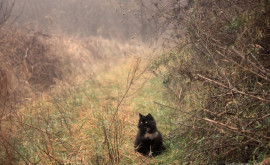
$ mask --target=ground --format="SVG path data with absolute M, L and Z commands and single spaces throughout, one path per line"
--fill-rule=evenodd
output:
M 49 163 L 53 164 L 57 163 L 64 164 L 178 164 L 181 162 L 177 158 L 181 153 L 177 143 L 170 136 L 170 132 L 174 129 L 173 110 L 161 105 L 169 105 L 170 103 L 165 94 L 165 89 L 162 85 L 161 78 L 156 76 L 148 70 L 149 61 L 141 57 L 129 57 L 120 59 L 111 66 L 101 70 L 82 84 L 75 87 L 71 87 L 37 99 L 20 110 L 20 117 L 16 123 L 19 135 L 24 137 L 25 141 L 18 145 L 18 150 L 21 154 L 21 157 L 26 159 L 20 159 L 22 164 L 26 162 L 46 164 Z M 167 151 L 160 156 L 153 158 L 146 158 L 134 152 L 133 144 L 137 133 L 137 124 L 139 117 L 138 113 L 146 114 L 151 113 L 154 117 L 157 123 L 158 128 L 163 134 Z

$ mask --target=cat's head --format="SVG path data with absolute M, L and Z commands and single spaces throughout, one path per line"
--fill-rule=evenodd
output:
M 139 118 L 140 116 L 139 120 L 138 127 L 140 130 L 147 131 L 152 131 L 156 129 L 156 123 L 153 117 L 149 112 L 149 114 L 145 116 L 139 113 Z

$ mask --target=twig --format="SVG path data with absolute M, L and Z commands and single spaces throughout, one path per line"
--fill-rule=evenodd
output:
M 235 88 L 230 88 L 227 86 L 221 83 L 211 79 L 199 74 L 197 74 L 198 76 L 199 77 L 204 79 L 208 81 L 218 85 L 226 89 L 229 89 L 234 92 L 244 95 L 254 98 L 255 98 L 262 101 L 270 103 L 270 100 L 269 100 L 259 97 L 246 93 L 242 91 L 240 91 Z
M 4 146 L 6 149 L 5 143 L 4 145 L 4 141 L 9 147 L 10 145 L 10 149 L 11 147 L 19 156 L 20 157 L 21 157 L 23 161 L 27 164 L 29 164 L 27 163 L 33 164 L 29 159 L 24 157 L 15 149 L 14 150 L 15 147 L 11 145 L 13 144 L 11 144 L 4 138 L 2 134 L 0 134 L 2 141 L 0 139 L 0 141 Z
M 37 146 L 41 151 L 45 153 L 48 157 L 52 159 L 59 164 L 63 165 L 65 163 L 59 162 L 61 161 L 57 159 L 52 156 L 40 147 L 38 146 Z
M 266 77 L 252 70 L 251 69 L 241 65 L 242 64 L 237 63 L 236 61 L 229 58 L 227 57 L 229 56 L 226 56 L 220 52 L 221 51 L 216 50 L 217 53 L 223 57 L 239 67 L 244 69 L 262 78 L 267 81 L 268 81 L 270 80 Z
M 119 108 L 124 100 L 127 96 L 130 90 L 132 85 L 133 85 L 135 81 L 139 79 L 139 77 L 148 69 L 143 70 L 142 74 L 141 72 L 136 78 L 136 74 L 138 71 L 141 60 L 141 59 L 138 58 L 135 65 L 131 66 L 131 67 L 130 71 L 128 75 L 128 80 L 130 77 L 130 81 L 126 81 L 128 82 L 127 85 L 125 92 L 118 103 L 114 114 L 113 117 L 114 115 L 114 119 L 118 113 L 119 109 Z
M 256 64 L 249 60 L 250 59 L 244 58 L 246 57 L 234 48 L 232 48 L 233 52 L 234 52 L 239 56 L 244 59 L 249 63 L 255 68 L 262 72 L 263 73 L 267 76 L 268 76 L 268 74 L 265 70 L 265 68 L 261 68 L 256 65 Z
M 110 142 L 109 141 L 106 129 L 104 125 L 104 122 L 102 125 L 104 136 L 105 140 L 104 138 L 105 141 L 103 142 L 107 144 L 106 145 L 108 150 L 109 157 L 112 164 L 114 163 L 113 159 L 114 161 L 111 151 Z
M 61 116 L 63 119 L 67 129 L 69 132 L 70 136 L 72 136 L 72 132 L 69 124 L 66 118 L 63 113 L 65 113 L 61 110 L 62 108 L 56 100 L 55 99 L 53 100 L 55 104 L 57 107 L 56 109 L 58 110 L 61 115 Z
M 199 118 L 197 119 L 203 120 L 212 124 L 218 125 L 226 128 L 235 132 L 237 132 L 245 134 L 249 134 L 254 136 L 263 138 L 269 140 L 270 140 L 270 137 L 262 135 L 257 134 L 246 130 L 243 130 L 230 126 L 223 123 L 219 122 L 206 118 Z
M 266 114 L 268 115 L 265 115 L 253 121 L 252 121 L 248 124 L 245 126 L 247 127 L 251 125 L 257 121 L 258 121 L 270 116 L 270 114 Z

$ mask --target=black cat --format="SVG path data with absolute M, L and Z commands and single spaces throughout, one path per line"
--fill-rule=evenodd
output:
M 150 113 L 146 116 L 139 114 L 140 117 L 138 125 L 139 130 L 135 141 L 135 150 L 145 156 L 156 156 L 160 154 L 165 150 L 165 146 L 163 145 L 163 141 L 161 133 L 158 130 L 156 126 L 156 123 L 154 119 Z

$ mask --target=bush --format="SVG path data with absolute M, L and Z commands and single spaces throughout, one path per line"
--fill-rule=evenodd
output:
M 189 4 L 188 6 L 174 5 L 174 9 L 167 12 L 175 27 L 180 24 L 185 27 L 185 32 L 180 32 L 174 31 L 174 39 L 177 43 L 176 53 L 170 53 L 161 56 L 161 62 L 157 62 L 159 67 L 164 66 L 162 70 L 165 74 L 167 87 L 170 95 L 174 99 L 180 124 L 174 135 L 185 140 L 186 142 L 184 150 L 188 153 L 184 157 L 187 161 L 196 162 L 221 163 L 259 161 L 269 153 L 270 145 L 270 116 L 269 112 L 270 102 L 270 53 L 270 47 L 269 43 L 270 35 L 269 29 L 270 25 L 270 5 L 269 1 L 233 0 L 235 1 L 200 0 Z M 184 19 L 179 20 L 175 15 L 179 15 Z M 170 4 L 177 4 L 174 0 Z M 179 35 L 185 36 L 179 38 Z

